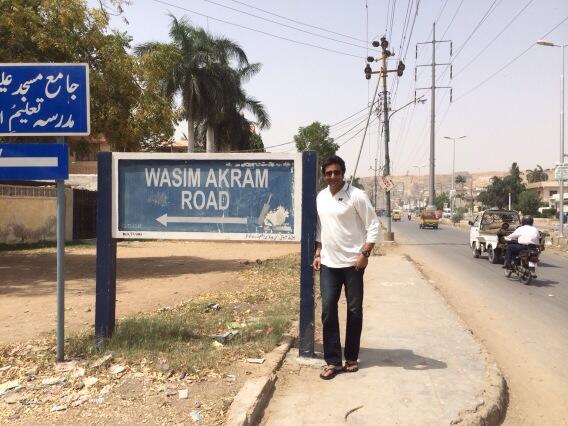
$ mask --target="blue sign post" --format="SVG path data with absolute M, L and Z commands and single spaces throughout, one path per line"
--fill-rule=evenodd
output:
M 90 134 L 88 64 L 52 64 L 0 64 L 0 136 L 41 136 L 86 135 Z
M 38 179 L 55 180 L 68 178 L 68 147 L 64 144 L 32 143 L 0 143 L 0 180 L 23 180 Z
M 294 241 L 300 241 L 300 217 L 301 157 L 297 154 L 289 155 L 275 154 L 151 154 L 113 153 L 113 190 L 114 198 L 113 237 L 118 238 L 205 239 L 220 239 Z
M 87 64 L 77 64 L 39 63 L 37 64 L 0 64 L 0 136 L 20 137 L 25 136 L 57 136 L 62 143 L 65 135 L 90 135 L 89 82 Z M 57 325 L 56 329 L 57 343 L 57 361 L 64 361 L 64 281 L 65 209 L 64 179 L 68 178 L 68 154 L 66 145 L 38 144 L 6 144 L 3 149 L 0 145 L 0 179 L 56 179 L 57 193 Z
M 155 154 L 102 152 L 98 154 L 96 307 L 95 312 L 95 333 L 98 343 L 112 335 L 115 323 L 116 289 L 116 239 L 210 239 L 261 241 L 301 241 L 302 260 L 301 271 L 301 351 L 302 356 L 313 356 L 314 305 L 313 296 L 313 274 L 310 263 L 314 248 L 315 212 L 316 153 L 311 151 L 300 154 Z
M 57 343 L 57 361 L 63 361 L 64 355 L 64 258 L 63 260 L 65 236 L 65 204 L 64 179 L 68 179 L 68 148 L 66 144 L 31 143 L 8 143 L 0 145 L 0 180 L 23 180 L 38 179 L 55 180 L 57 191 L 57 212 L 56 216 L 57 248 L 57 325 L 56 329 Z

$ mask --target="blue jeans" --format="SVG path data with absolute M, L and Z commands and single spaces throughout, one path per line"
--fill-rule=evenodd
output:
M 324 358 L 327 364 L 342 366 L 342 360 L 338 313 L 338 303 L 343 285 L 345 285 L 345 291 L 347 306 L 346 339 L 344 354 L 346 361 L 357 361 L 359 352 L 363 317 L 363 280 L 364 270 L 357 270 L 353 267 L 337 268 L 329 268 L 322 264 L 320 274 L 320 287 L 322 312 Z
M 506 247 L 505 258 L 505 264 L 507 265 L 511 265 L 513 258 L 523 250 L 528 248 L 528 246 L 526 245 L 515 243 L 508 243 Z

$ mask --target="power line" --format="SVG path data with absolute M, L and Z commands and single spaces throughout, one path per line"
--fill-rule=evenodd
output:
M 458 49 L 457 53 L 453 57 L 450 63 L 450 65 L 445 68 L 436 79 L 438 83 L 446 73 L 450 67 L 455 61 L 456 59 L 477 31 L 486 20 L 493 12 L 501 2 L 503 0 L 493 0 L 493 1 L 483 16 L 466 39 Z
M 347 139 L 340 144 L 339 145 L 340 148 L 352 140 L 358 135 L 362 132 L 367 129 L 367 126 L 365 126 L 352 135 Z M 375 122 L 375 121 L 379 118 L 375 117 L 371 119 L 368 124 L 369 125 Z M 354 176 L 356 171 L 357 170 L 354 170 Z
M 396 6 L 397 0 L 393 0 L 393 5 L 391 13 L 391 17 L 390 28 L 388 39 L 391 40 L 392 36 L 392 31 L 394 26 L 394 22 Z
M 292 29 L 314 36 L 344 44 L 356 47 L 363 49 L 367 49 L 367 47 L 334 38 L 319 34 L 286 24 L 254 14 L 216 2 L 212 0 L 204 0 L 205 2 L 213 4 L 245 15 L 259 19 L 282 26 L 288 28 Z
M 258 10 L 262 12 L 285 20 L 303 25 L 312 28 L 327 32 L 329 33 L 338 35 L 343 37 L 362 42 L 366 42 L 367 41 L 348 35 L 344 34 L 331 30 L 321 27 L 313 25 L 293 19 L 262 9 L 244 2 L 236 0 L 228 0 L 235 3 L 243 5 L 252 9 Z
M 370 107 L 368 106 L 367 106 L 362 109 L 356 112 L 341 120 L 330 125 L 329 126 L 330 128 L 336 126 L 341 123 L 342 123 L 351 118 L 355 116 L 368 109 Z
M 453 23 L 464 1 L 465 0 L 461 0 L 450 22 L 443 33 L 441 37 L 443 40 L 447 32 Z
M 525 5 L 506 25 L 491 41 L 482 48 L 476 56 L 472 59 L 461 69 L 455 74 L 454 78 L 463 73 L 477 58 L 487 50 L 487 48 L 491 46 L 516 20 L 535 0 L 529 0 Z
M 313 44 L 299 41 L 280 36 L 270 33 L 245 26 L 228 21 L 217 18 L 198 12 L 191 10 L 187 8 L 170 3 L 163 0 L 151 0 L 164 5 L 169 6 L 192 13 L 196 15 L 204 17 L 215 21 L 220 22 L 240 28 L 255 32 L 269 36 L 275 38 L 297 44 L 311 47 L 330 52 L 352 57 L 359 59 L 363 59 L 360 55 L 356 55 L 323 47 Z
M 520 58 L 524 55 L 531 49 L 536 45 L 533 41 L 527 48 L 514 58 L 508 62 L 499 69 L 493 73 L 488 77 L 472 88 L 466 92 L 461 96 L 454 101 L 455 102 L 463 98 L 477 89 L 482 86 L 498 74 Z M 541 37 L 542 40 L 547 37 L 551 33 L 568 20 L 568 15 L 562 21 Z
M 460 47 L 457 52 L 453 57 L 452 64 L 457 57 L 463 50 L 469 41 L 476 32 L 485 21 L 493 12 L 501 2 L 503 0 L 494 0 L 485 14 L 482 18 L 474 28 L 473 30 L 468 36 L 464 42 Z
M 351 128 L 340 135 L 336 137 L 334 137 L 334 140 L 340 139 L 341 138 L 349 133 L 362 124 L 368 119 L 366 117 L 361 120 L 355 125 L 351 127 Z

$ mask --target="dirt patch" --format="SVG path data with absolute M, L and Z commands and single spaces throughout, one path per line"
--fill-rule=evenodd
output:
M 241 288 L 245 283 L 235 279 L 235 273 L 246 267 L 246 263 L 275 257 L 299 251 L 299 244 L 172 241 L 120 242 L 117 249 L 117 297 L 116 314 L 118 319 L 133 313 L 150 311 L 175 304 L 206 292 Z M 7 252 L 0 253 L 0 344 L 27 340 L 54 332 L 56 317 L 56 249 L 50 249 Z M 76 331 L 94 325 L 96 252 L 95 246 L 67 247 L 65 255 L 65 331 Z
M 66 343 L 69 362 L 56 365 L 53 337 L 0 346 L 0 422 L 8 420 L 15 424 L 108 424 L 109 420 L 120 419 L 120 424 L 221 424 L 232 400 L 246 379 L 267 375 L 270 367 L 270 351 L 276 344 L 272 336 L 280 336 L 289 325 L 297 306 L 297 278 L 299 274 L 297 255 L 272 261 L 242 261 L 242 271 L 229 272 L 231 285 L 219 291 L 210 291 L 181 304 L 177 294 L 169 297 L 173 307 L 149 314 L 132 316 L 119 323 L 114 337 L 106 344 L 113 352 L 97 353 L 90 342 L 87 346 L 81 345 L 81 337 L 73 337 Z M 148 348 L 138 348 L 145 337 L 137 334 L 131 344 L 124 348 L 120 346 L 131 334 L 112 344 L 126 323 L 140 317 L 153 318 L 166 327 L 173 323 L 172 331 L 180 330 L 181 323 L 169 321 L 174 317 L 186 319 L 189 328 L 184 325 L 183 330 L 193 330 L 177 339 L 166 333 Z M 220 342 L 217 337 L 228 327 L 240 336 Z M 198 354 L 192 358 L 192 350 L 209 347 Z M 218 302 L 215 307 L 207 305 L 210 298 Z M 159 346 L 165 341 L 171 342 L 166 348 Z M 241 289 L 233 291 L 236 287 L 232 282 L 238 282 Z M 142 333 L 148 339 L 157 337 Z M 265 246 L 263 257 L 269 253 Z

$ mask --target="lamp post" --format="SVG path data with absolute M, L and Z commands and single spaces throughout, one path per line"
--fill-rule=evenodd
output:
M 550 41 L 541 39 L 536 42 L 539 45 L 553 47 L 559 47 L 561 52 L 561 64 L 560 85 L 561 95 L 560 118 L 560 162 L 559 166 L 561 171 L 559 175 L 559 236 L 564 237 L 563 227 L 564 211 L 564 188 L 562 172 L 565 154 L 564 153 L 564 61 L 564 49 L 568 44 L 556 44 Z
M 465 135 L 456 138 L 447 136 L 444 136 L 445 139 L 448 139 L 453 141 L 453 149 L 452 170 L 451 195 L 450 196 L 450 208 L 453 215 L 454 210 L 454 206 L 455 186 L 455 144 L 456 140 L 462 139 L 466 137 Z
M 420 175 L 420 171 L 422 167 L 426 167 L 426 165 L 422 165 L 418 166 L 414 165 L 413 167 L 418 169 L 418 183 L 420 191 L 418 208 L 419 207 L 420 209 L 422 202 L 421 198 L 422 196 L 421 184 Z

